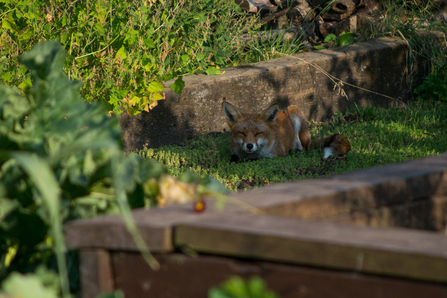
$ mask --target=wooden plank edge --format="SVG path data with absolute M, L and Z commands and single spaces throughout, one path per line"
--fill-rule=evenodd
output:
M 177 225 L 174 232 L 174 244 L 176 248 L 187 247 L 200 253 L 204 253 L 243 258 L 264 260 L 318 267 L 338 269 L 380 275 L 401 277 L 434 282 L 447 283 L 447 238 L 440 234 L 402 229 L 363 228 L 346 225 L 341 225 L 317 222 L 306 222 L 294 219 L 286 219 L 264 216 L 245 216 L 224 217 L 198 223 L 188 223 Z

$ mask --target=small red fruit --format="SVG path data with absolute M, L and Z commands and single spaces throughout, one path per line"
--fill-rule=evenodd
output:
M 201 213 L 201 212 L 205 211 L 206 207 L 205 201 L 204 200 L 201 200 L 194 202 L 194 211 L 197 213 Z

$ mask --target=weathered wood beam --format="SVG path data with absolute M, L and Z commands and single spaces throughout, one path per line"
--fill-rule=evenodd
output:
M 180 224 L 176 228 L 174 239 L 176 247 L 180 248 L 185 246 L 198 252 L 217 255 L 279 262 L 352 271 L 379 275 L 392 276 L 435 282 L 447 283 L 447 239 L 443 234 L 424 232 L 414 230 L 390 228 L 386 229 L 340 225 L 324 222 L 306 221 L 269 216 L 235 215 L 218 217 L 200 222 Z

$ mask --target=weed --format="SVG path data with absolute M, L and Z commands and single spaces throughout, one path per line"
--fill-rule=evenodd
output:
M 447 65 L 441 68 L 435 67 L 432 73 L 427 76 L 422 84 L 415 89 L 414 92 L 417 96 L 416 99 L 421 100 L 431 100 L 436 101 L 447 102 L 447 78 L 446 73 Z

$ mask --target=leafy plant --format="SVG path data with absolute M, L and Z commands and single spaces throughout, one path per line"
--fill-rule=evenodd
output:
M 31 70 L 32 85 L 22 96 L 17 89 L 0 85 L 0 245 L 1 256 L 0 280 L 12 271 L 31 272 L 40 264 L 51 265 L 56 257 L 63 298 L 69 296 L 65 251 L 62 229 L 62 223 L 68 220 L 121 211 L 125 223 L 147 261 L 154 269 L 159 265 L 151 256 L 136 228 L 130 213 L 131 208 L 156 205 L 160 198 L 172 196 L 163 183 L 169 176 L 164 175 L 165 170 L 161 164 L 152 160 L 139 158 L 136 154 L 124 155 L 117 117 L 108 115 L 106 106 L 102 103 L 88 103 L 83 101 L 78 91 L 79 83 L 68 79 L 63 70 L 65 54 L 58 42 L 51 41 L 39 44 L 18 58 Z M 214 194 L 220 191 L 213 179 L 207 178 L 187 186 L 192 192 L 188 200 L 199 200 L 203 194 Z M 36 279 L 30 276 L 31 283 Z
M 60 290 L 58 277 L 56 273 L 47 269 L 43 266 L 39 266 L 34 273 L 22 274 L 15 272 L 9 275 L 7 279 L 3 281 L 0 294 L 0 297 L 5 298 L 9 297 L 32 298 L 55 298 L 60 297 L 59 289 Z M 125 298 L 121 291 L 116 291 L 112 293 L 103 293 L 97 296 L 97 298 Z
M 437 15 L 440 10 L 441 1 L 426 0 L 420 1 L 405 1 L 383 0 L 379 2 L 380 6 L 380 13 L 372 17 L 370 25 L 357 32 L 358 40 L 367 40 L 382 37 L 397 37 L 402 39 L 406 42 L 410 49 L 409 54 L 409 73 L 411 73 L 414 59 L 417 56 L 425 58 L 432 66 L 441 67 L 446 64 L 446 57 L 447 50 L 443 43 L 443 38 L 439 38 L 436 34 L 431 34 L 432 31 L 438 31 L 443 33 L 447 33 L 447 27 L 445 22 L 441 21 Z
M 326 36 L 324 40 L 324 43 L 329 44 L 336 46 L 346 46 L 350 45 L 354 43 L 354 39 L 357 35 L 355 33 L 347 32 L 343 31 L 338 37 L 334 34 L 332 33 Z M 317 45 L 316 47 L 315 45 L 315 49 L 320 50 L 326 49 L 326 47 Z
M 242 51 L 238 36 L 250 29 L 256 20 L 244 15 L 237 4 L 230 0 L 199 0 L 195 1 L 179 0 L 170 1 L 158 0 L 143 0 L 121 1 L 117 0 L 79 1 L 65 1 L 13 0 L 0 2 L 0 16 L 2 23 L 0 34 L 0 77 L 4 83 L 18 86 L 22 89 L 30 86 L 30 79 L 25 67 L 20 66 L 15 57 L 18 53 L 28 50 L 40 40 L 55 40 L 61 43 L 69 55 L 64 67 L 70 78 L 86 82 L 81 88 L 81 93 L 88 102 L 99 100 L 107 101 L 114 113 L 121 113 L 124 108 L 132 116 L 156 106 L 158 101 L 164 98 L 165 82 L 171 79 L 177 78 L 169 87 L 179 94 L 184 86 L 183 75 L 195 73 L 220 74 L 220 68 L 237 59 Z
M 43 267 L 39 267 L 34 274 L 23 275 L 14 271 L 2 284 L 2 290 L 10 297 L 35 298 L 57 298 L 59 295 L 59 291 L 58 278 L 56 273 L 47 270 Z
M 421 100 L 432 100 L 444 102 L 447 102 L 447 67 L 445 66 L 441 68 L 435 67 L 432 73 L 427 76 L 422 84 L 415 89 L 414 92 L 417 96 L 416 99 Z
M 211 288 L 208 294 L 208 298 L 280 298 L 277 294 L 273 292 L 268 290 L 264 281 L 258 276 L 253 276 L 248 281 L 236 276 L 233 276 L 228 280 L 218 287 Z

